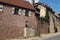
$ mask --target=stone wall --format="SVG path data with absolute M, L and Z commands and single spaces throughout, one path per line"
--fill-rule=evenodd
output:
M 57 32 L 60 32 L 60 22 L 57 18 L 55 22 L 55 27 L 57 28 Z
M 55 22 L 54 24 L 55 21 L 52 14 L 54 13 L 50 12 L 49 15 L 49 25 L 50 23 L 49 28 L 50 33 L 54 33 L 56 31 L 54 30 L 55 24 L 54 26 Z
M 35 36 L 35 30 L 32 28 L 27 28 L 27 37 L 31 37 Z
M 48 24 L 49 26 L 48 22 L 43 21 L 45 20 L 38 20 L 41 19 L 41 18 L 36 17 L 39 19 L 37 19 L 38 25 L 37 30 L 39 34 L 43 34 L 48 33 Z M 40 16 L 38 17 L 43 17 L 43 19 L 46 15 L 46 7 L 43 6 L 43 5 L 39 5 L 36 7 L 40 9 L 39 15 L 40 13 Z

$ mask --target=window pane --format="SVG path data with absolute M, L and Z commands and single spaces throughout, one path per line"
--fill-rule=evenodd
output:
M 29 13 L 28 12 L 30 11 L 26 10 L 25 15 L 26 16 L 30 16 L 28 15 Z
M 22 12 L 25 17 L 25 10 L 22 11 L 24 12 Z
M 25 10 L 22 11 L 25 12 Z
M 14 6 L 12 9 L 13 10 L 15 10 Z
M 28 12 L 31 13 L 31 11 Z
M 31 16 L 31 11 L 29 11 L 29 16 Z
M 19 9 L 19 11 L 22 11 L 22 9 Z
M 14 14 L 18 14 L 19 8 L 15 8 Z
M 0 4 L 0 8 L 3 8 L 3 5 Z
M 22 14 L 25 16 L 25 13 Z
M 4 9 L 0 9 L 0 12 L 4 11 L 2 10 Z
M 14 11 L 11 12 L 14 13 Z
M 12 7 L 12 13 L 14 13 L 15 9 L 16 8 Z
M 12 13 L 14 14 L 18 14 L 19 8 L 13 7 L 12 8 Z
M 21 15 L 21 13 L 22 9 L 19 9 L 19 13 L 18 11 L 19 15 Z
M 0 4 L 0 12 L 4 11 L 3 10 L 3 6 L 4 5 Z

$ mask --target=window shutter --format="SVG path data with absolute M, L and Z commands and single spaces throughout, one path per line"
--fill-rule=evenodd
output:
M 21 15 L 21 13 L 22 9 L 19 9 L 19 13 L 18 11 L 19 15 Z
M 0 4 L 0 12 L 4 11 L 3 10 L 3 6 L 4 5 Z
M 4 5 L 0 4 L 0 8 L 3 8 L 3 6 Z
M 15 9 L 16 8 L 12 7 L 12 13 L 14 14 Z
M 23 14 L 25 17 L 25 10 L 23 10 Z
M 0 12 L 4 11 L 2 10 L 4 9 L 0 9 Z
M 29 11 L 29 16 L 31 16 L 31 11 Z

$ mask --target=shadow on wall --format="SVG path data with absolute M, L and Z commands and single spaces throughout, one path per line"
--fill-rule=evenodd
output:
M 58 31 L 57 27 L 54 27 L 55 33 L 59 32 Z

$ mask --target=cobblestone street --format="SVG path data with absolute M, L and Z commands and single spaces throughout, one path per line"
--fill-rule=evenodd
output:
M 34 37 L 23 39 L 13 39 L 14 40 L 60 40 L 60 33 L 52 33 L 54 34 L 49 34 L 41 35 L 41 37 Z M 11 39 L 11 40 L 12 40 L 12 39 Z

